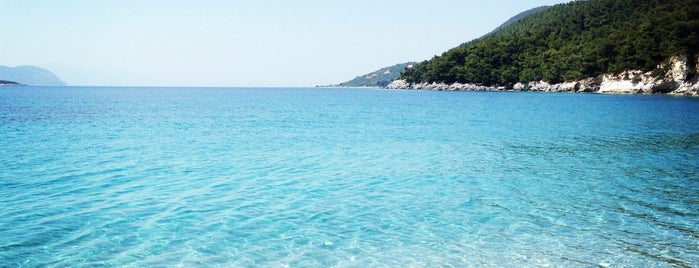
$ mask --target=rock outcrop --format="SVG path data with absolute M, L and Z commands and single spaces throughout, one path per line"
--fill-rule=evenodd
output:
M 666 63 L 659 66 L 658 70 L 666 70 L 665 74 L 656 75 L 652 72 L 645 72 L 634 70 L 626 71 L 616 75 L 607 74 L 596 77 L 562 83 L 553 84 L 543 81 L 534 81 L 527 83 L 515 83 L 511 88 L 458 83 L 449 84 L 441 83 L 410 83 L 405 80 L 395 80 L 385 88 L 393 89 L 440 90 L 487 91 L 502 91 L 506 90 L 521 91 L 564 92 L 590 92 L 614 94 L 656 94 L 663 93 L 675 95 L 699 96 L 699 63 L 695 66 L 690 66 L 686 56 L 674 56 Z
M 419 83 L 410 83 L 405 80 L 394 80 L 385 88 L 392 89 L 405 89 L 428 90 L 440 90 L 463 91 L 489 91 L 504 90 L 504 87 L 490 87 L 467 83 L 455 83 L 451 84 L 441 83 L 425 83 L 427 82 Z

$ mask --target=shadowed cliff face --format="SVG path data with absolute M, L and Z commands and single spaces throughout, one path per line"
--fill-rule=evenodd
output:
M 42 86 L 64 86 L 67 84 L 64 82 L 53 73 L 45 69 L 34 66 L 20 66 L 14 67 L 0 66 L 0 80 L 9 81 L 27 85 Z

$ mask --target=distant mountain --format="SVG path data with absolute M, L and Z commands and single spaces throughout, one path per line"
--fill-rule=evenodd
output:
M 66 84 L 53 73 L 45 69 L 34 66 L 25 66 L 9 67 L 0 65 L 0 80 L 13 81 L 21 84 L 37 86 L 65 86 Z
M 342 83 L 336 86 L 347 87 L 385 87 L 394 80 L 398 78 L 401 72 L 415 64 L 415 62 L 408 62 L 384 68 L 355 78 L 349 81 Z

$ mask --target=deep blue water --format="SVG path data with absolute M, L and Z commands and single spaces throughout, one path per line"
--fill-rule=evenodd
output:
M 346 267 L 406 266 L 507 267 L 699 267 L 699 99 L 662 96 L 476 92 L 395 91 L 372 89 L 254 88 L 78 88 L 1 87 L 0 92 L 0 267 L 71 266 L 101 266 Z

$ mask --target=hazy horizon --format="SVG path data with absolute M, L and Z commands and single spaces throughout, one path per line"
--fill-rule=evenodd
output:
M 464 42 L 482 36 L 516 14 L 535 7 L 568 2 L 559 0 L 513 1 L 454 1 L 442 0 L 426 2 L 414 1 L 327 1 L 323 2 L 301 1 L 292 2 L 278 1 L 207 1 L 189 2 L 153 1 L 0 1 L 0 28 L 6 37 L 0 45 L 0 66 L 33 65 L 48 69 L 70 85 L 81 86 L 235 86 L 308 86 L 340 83 L 374 70 L 399 63 L 426 60 Z

